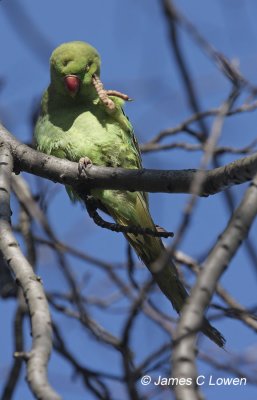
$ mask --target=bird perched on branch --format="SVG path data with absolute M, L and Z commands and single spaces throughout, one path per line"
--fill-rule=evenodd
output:
M 86 167 L 92 163 L 99 166 L 121 167 L 131 169 L 138 169 L 142 168 L 140 152 L 131 124 L 125 115 L 122 108 L 124 101 L 129 100 L 128 96 L 116 91 L 105 90 L 100 79 L 100 57 L 96 49 L 84 42 L 75 41 L 63 44 L 54 50 L 50 59 L 51 81 L 43 96 L 42 101 L 41 113 L 36 124 L 35 133 L 38 149 L 42 152 L 79 163 L 80 168 Z M 160 238 L 145 234 L 131 233 L 127 231 L 125 235 L 130 244 L 149 270 L 163 293 L 170 301 L 175 309 L 179 314 L 188 295 L 183 285 L 179 279 L 176 267 L 172 260 L 159 271 L 155 269 L 154 265 L 156 261 L 165 250 L 164 246 Z M 157 233 L 157 229 L 150 215 L 148 204 L 148 197 L 146 193 L 115 190 L 108 190 L 92 189 L 91 194 L 97 201 L 101 208 L 110 214 L 116 223 L 124 227 L 132 226 L 151 231 Z M 205 319 L 201 331 L 222 348 L 225 341 L 221 334 Z M 68 193 L 72 199 L 78 198 L 79 194 L 67 187 Z

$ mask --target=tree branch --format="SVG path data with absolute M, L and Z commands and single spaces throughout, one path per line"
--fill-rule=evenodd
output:
M 207 258 L 204 267 L 201 271 L 190 296 L 190 301 L 187 301 L 183 310 L 180 321 L 177 328 L 176 343 L 173 354 L 174 372 L 175 377 L 191 378 L 194 383 L 192 386 L 186 386 L 178 385 L 175 390 L 178 399 L 186 398 L 190 397 L 192 400 L 200 398 L 200 394 L 196 391 L 195 380 L 197 373 L 195 363 L 195 346 L 196 334 L 201 328 L 202 321 L 204 312 L 210 301 L 220 277 L 225 270 L 228 264 L 247 235 L 251 225 L 257 213 L 257 175 L 256 175 L 239 206 L 232 216 L 226 229 L 219 239 Z
M 172 193 L 192 193 L 191 184 L 194 176 L 200 171 L 196 169 L 178 170 L 159 170 L 147 169 L 133 170 L 120 168 L 116 168 L 93 166 L 87 169 L 86 175 L 80 175 L 78 171 L 78 164 L 73 162 L 47 155 L 36 151 L 18 141 L 0 124 L 0 142 L 8 143 L 11 147 L 16 172 L 23 171 L 57 182 L 70 185 L 79 191 L 85 192 L 94 187 L 105 189 L 138 191 Z M 224 190 L 234 185 L 244 183 L 252 179 L 257 171 L 257 153 L 237 160 L 224 166 L 210 170 L 204 172 L 205 177 L 202 189 L 200 195 L 205 196 L 212 195 Z
M 155 145 L 167 137 L 170 136 L 176 135 L 177 133 L 186 131 L 188 134 L 189 125 L 204 118 L 208 117 L 212 117 L 220 114 L 220 107 L 216 108 L 210 109 L 209 110 L 196 113 L 185 119 L 185 120 L 174 127 L 168 128 L 160 132 L 150 140 L 140 146 L 141 152 L 148 152 L 151 145 Z M 226 117 L 228 117 L 247 112 L 251 112 L 256 110 L 257 106 L 257 100 L 252 103 L 248 104 L 249 103 L 242 104 L 242 105 L 227 112 Z M 201 139 L 201 135 L 194 135 L 192 136 L 197 137 L 198 140 Z
M 60 400 L 60 396 L 53 390 L 48 381 L 47 376 L 47 363 L 51 352 L 52 344 L 52 337 L 51 320 L 47 302 L 40 278 L 35 275 L 31 266 L 23 255 L 13 234 L 10 223 L 11 212 L 10 205 L 10 189 L 11 175 L 13 167 L 11 152 L 8 145 L 0 145 L 0 191 L 1 195 L 0 210 L 0 250 L 9 267 L 16 278 L 16 281 L 21 287 L 28 305 L 32 328 L 32 350 L 26 354 L 27 364 L 27 379 L 31 389 L 37 398 L 44 400 Z

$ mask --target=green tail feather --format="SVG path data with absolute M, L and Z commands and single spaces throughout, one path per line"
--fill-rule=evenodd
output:
M 131 237 L 132 235 L 129 236 L 128 239 L 130 243 L 134 248 L 139 256 L 148 268 L 154 277 L 155 280 L 161 290 L 172 304 L 172 305 L 177 312 L 180 313 L 187 297 L 188 297 L 188 293 L 179 279 L 177 271 L 174 264 L 170 259 L 170 262 L 164 269 L 157 273 L 153 273 L 151 270 L 151 267 L 149 263 L 149 253 L 150 255 L 152 250 L 154 247 L 154 254 L 156 254 L 156 247 L 162 247 L 159 256 L 164 249 L 163 244 L 159 245 L 161 241 L 157 238 L 152 238 L 151 242 L 155 242 L 154 246 L 149 248 L 149 240 L 145 239 L 143 243 L 139 247 L 139 241 L 138 237 Z M 220 347 L 223 347 L 225 343 L 225 339 L 219 331 L 210 324 L 208 320 L 204 317 L 202 332 L 207 336 Z M 144 255 L 147 254 L 147 257 Z
M 164 269 L 157 273 L 152 272 L 149 260 L 154 261 L 151 256 L 153 248 L 155 256 L 157 248 L 160 248 L 159 256 L 164 249 L 164 248 L 159 238 L 151 238 L 151 240 L 145 237 L 140 239 L 136 236 L 131 235 L 127 238 L 134 249 L 153 275 L 156 282 L 161 290 L 172 304 L 172 305 L 179 314 L 188 296 L 188 293 L 179 279 L 176 268 L 171 259 L 170 262 Z M 221 333 L 217 329 L 212 326 L 206 318 L 204 318 L 202 332 L 220 347 L 224 347 L 225 340 Z M 149 248 L 149 242 L 154 245 Z
M 159 272 L 153 271 L 153 264 L 165 250 L 164 246 L 160 238 L 145 235 L 125 234 L 127 239 L 136 252 L 139 257 L 144 263 L 152 274 L 156 282 L 164 294 L 178 313 L 182 310 L 184 303 L 188 296 L 188 293 L 179 279 L 177 269 L 172 260 Z M 122 225 L 138 225 L 142 228 L 149 228 L 152 230 L 157 230 L 153 222 L 149 212 L 145 197 L 142 193 L 137 192 L 131 193 L 132 192 L 106 191 L 101 192 L 99 191 L 94 193 L 105 206 L 116 222 Z M 204 319 L 202 332 L 219 346 L 223 347 L 225 340 L 221 334 L 213 327 L 210 324 L 207 319 Z M 100 198 L 99 194 L 103 195 Z

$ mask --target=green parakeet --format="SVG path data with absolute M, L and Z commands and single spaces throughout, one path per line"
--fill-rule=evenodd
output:
M 140 153 L 133 129 L 122 108 L 124 102 L 118 92 L 110 91 L 109 95 L 103 88 L 100 79 L 100 57 L 97 51 L 87 43 L 78 41 L 63 44 L 54 50 L 50 59 L 51 81 L 42 98 L 41 113 L 36 124 L 35 133 L 38 150 L 55 156 L 77 162 L 84 157 L 90 159 L 94 165 L 138 169 L 142 167 Z M 166 267 L 157 273 L 152 271 L 152 265 L 164 250 L 164 246 L 160 238 L 143 235 L 137 235 L 129 233 L 126 238 L 154 277 L 161 290 L 170 301 L 175 309 L 179 314 L 188 295 L 178 276 L 177 270 L 172 259 Z M 105 190 L 94 189 L 91 193 L 118 224 L 125 226 L 138 226 L 156 231 L 156 229 L 149 211 L 147 194 L 140 192 Z M 217 344 L 222 347 L 225 341 L 221 334 L 205 319 L 203 324 L 202 331 Z M 78 195 L 68 188 L 69 195 L 74 198 Z

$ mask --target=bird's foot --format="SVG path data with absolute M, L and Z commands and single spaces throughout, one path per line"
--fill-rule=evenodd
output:
M 86 169 L 91 167 L 93 164 L 90 158 L 86 156 L 81 158 L 80 159 L 78 163 L 78 167 L 79 173 L 80 174 L 84 171 L 86 171 Z
M 95 74 L 92 77 L 92 82 L 98 95 L 100 99 L 109 111 L 112 112 L 114 111 L 116 107 L 114 102 L 108 97 L 108 94 L 103 85 L 99 77 Z
M 159 235 L 157 236 L 165 238 L 171 237 L 174 237 L 174 233 L 173 232 L 169 232 L 164 228 L 158 225 L 155 225 L 156 231 L 157 231 Z
M 120 98 L 126 101 L 133 101 L 133 99 L 131 99 L 128 95 L 118 91 L 114 90 L 106 90 L 107 95 L 110 96 L 115 96 Z

